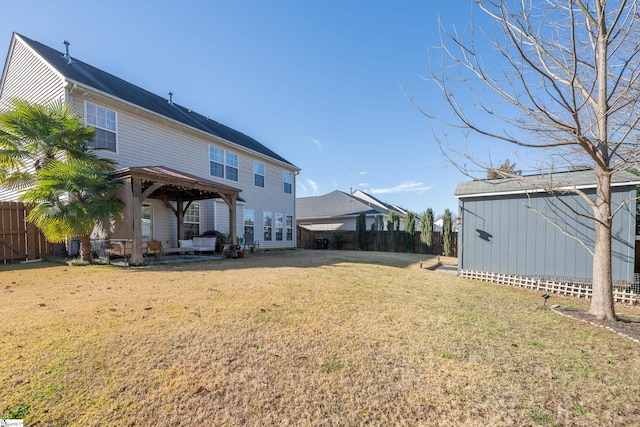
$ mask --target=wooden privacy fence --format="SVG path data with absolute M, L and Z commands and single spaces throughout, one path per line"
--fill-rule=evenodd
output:
M 319 249 L 318 244 L 318 240 L 324 241 L 328 246 L 325 245 L 324 249 L 357 250 L 358 248 L 355 231 L 349 231 L 339 230 L 337 232 L 343 236 L 340 242 L 335 241 L 336 235 L 335 231 L 318 230 L 310 230 L 306 228 L 297 226 L 297 247 L 304 249 Z M 425 249 L 420 240 L 420 231 L 414 233 L 413 245 L 410 249 L 406 243 L 407 232 L 402 231 L 396 231 L 393 237 L 393 252 L 402 252 L 426 253 Z M 390 237 L 387 231 L 378 232 L 374 231 L 366 231 L 366 240 L 365 251 L 377 251 L 386 252 L 390 251 L 389 239 Z M 431 255 L 443 255 L 443 241 L 441 232 L 434 231 L 433 236 L 433 243 L 430 252 Z M 457 233 L 452 231 L 452 252 L 451 256 L 457 257 Z
M 20 202 L 0 202 L 0 259 L 4 264 L 14 261 L 31 260 L 40 258 L 44 255 L 51 255 L 53 252 L 53 244 L 49 243 L 39 229 L 34 225 L 25 219 L 31 208 Z
M 573 297 L 589 299 L 592 295 L 592 287 L 591 283 L 568 279 L 555 279 L 535 278 L 486 272 L 461 270 L 459 273 L 460 277 L 472 279 L 487 282 L 512 286 L 530 290 L 552 293 Z M 622 283 L 620 284 L 614 284 L 613 295 L 614 301 L 618 303 L 635 304 L 640 303 L 640 290 L 637 284 Z

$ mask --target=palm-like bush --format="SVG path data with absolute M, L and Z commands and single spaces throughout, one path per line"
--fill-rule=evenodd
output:
M 10 108 L 0 113 L 0 184 L 11 190 L 26 188 L 34 184 L 36 171 L 46 166 L 49 162 L 66 158 L 96 158 L 88 147 L 88 142 L 93 138 L 95 131 L 84 126 L 80 118 L 70 105 L 57 100 L 46 104 L 37 104 L 15 98 L 11 103 Z
M 25 191 L 21 199 L 25 202 L 34 206 L 27 218 L 41 229 L 47 239 L 52 242 L 59 242 L 75 237 L 80 237 L 80 255 L 82 260 L 87 261 L 91 260 L 90 235 L 97 222 L 108 220 L 122 211 L 123 203 L 113 194 L 123 183 L 115 179 L 109 174 L 114 168 L 113 163 L 103 160 L 96 162 L 91 160 L 74 158 L 66 161 L 52 160 L 36 172 L 35 185 Z

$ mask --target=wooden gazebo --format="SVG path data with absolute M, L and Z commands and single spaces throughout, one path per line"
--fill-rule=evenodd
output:
M 236 203 L 241 190 L 236 188 L 163 166 L 141 166 L 123 168 L 112 173 L 116 178 L 123 180 L 125 184 L 122 193 L 122 199 L 125 204 L 125 211 L 124 220 L 130 232 L 132 240 L 132 248 L 131 265 L 143 264 L 141 216 L 142 203 L 147 199 L 155 199 L 162 200 L 167 208 L 173 211 L 177 219 L 177 239 L 184 239 L 183 214 L 193 201 L 220 198 L 228 205 L 229 213 L 229 232 L 236 244 Z M 176 202 L 175 207 L 169 202 Z

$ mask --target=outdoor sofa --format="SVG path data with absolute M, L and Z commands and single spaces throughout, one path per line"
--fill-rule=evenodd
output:
M 163 254 L 182 253 L 180 254 L 190 253 L 215 252 L 216 248 L 216 237 L 196 237 L 186 240 L 178 240 L 179 247 L 175 248 L 163 248 Z

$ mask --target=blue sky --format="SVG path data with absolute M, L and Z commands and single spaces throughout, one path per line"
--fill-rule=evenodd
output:
M 409 103 L 402 92 L 410 91 L 418 104 L 434 112 L 446 109 L 435 85 L 420 77 L 429 75 L 429 51 L 439 43 L 438 17 L 449 27 L 463 28 L 470 16 L 469 0 L 433 1 L 268 1 L 149 1 L 133 0 L 116 2 L 23 0 L 4 4 L 0 24 L 0 40 L 6 53 L 13 30 L 62 51 L 64 38 L 70 42 L 71 55 L 164 97 L 171 90 L 174 101 L 248 134 L 302 169 L 297 178 L 297 197 L 360 189 L 381 199 L 419 213 L 431 207 L 439 217 L 447 207 L 457 214 L 457 202 L 453 194 L 458 181 L 469 179 L 448 164 L 440 152 L 433 133 L 434 124 Z

